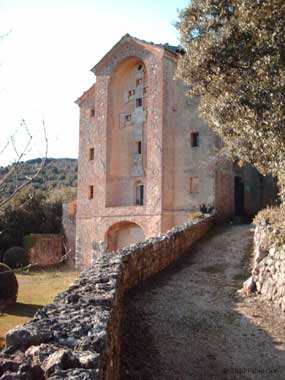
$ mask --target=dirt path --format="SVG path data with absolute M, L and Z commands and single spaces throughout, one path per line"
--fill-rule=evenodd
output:
M 123 336 L 121 380 L 237 380 L 242 379 L 285 380 L 285 316 L 270 303 L 254 297 L 244 298 L 236 293 L 241 286 L 248 266 L 252 235 L 251 226 L 245 226 L 232 226 L 216 229 L 212 234 L 192 248 L 191 252 L 168 269 L 143 286 L 132 291 L 126 299 Z

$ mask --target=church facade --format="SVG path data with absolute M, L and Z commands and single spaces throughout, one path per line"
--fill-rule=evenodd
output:
M 182 81 L 175 78 L 175 70 L 182 51 L 176 47 L 150 43 L 125 35 L 102 59 L 92 70 L 96 76 L 96 83 L 76 101 L 80 108 L 80 134 L 78 168 L 77 227 L 76 236 L 76 266 L 87 267 L 91 265 L 93 257 L 104 251 L 111 251 L 139 241 L 169 229 L 187 220 L 192 212 L 201 208 L 214 209 L 218 220 L 223 221 L 235 215 L 252 216 L 267 203 L 273 192 L 274 182 L 271 178 L 263 177 L 249 165 L 241 168 L 234 163 L 222 159 L 218 153 L 221 147 L 221 141 L 198 115 L 198 99 L 186 97 L 187 89 Z

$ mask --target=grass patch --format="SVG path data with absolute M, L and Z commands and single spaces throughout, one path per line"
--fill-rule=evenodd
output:
M 0 314 L 0 349 L 5 345 L 5 335 L 8 330 L 18 325 L 20 325 L 32 318 L 36 311 L 41 307 L 51 302 L 56 294 L 66 289 L 73 280 L 77 277 L 79 273 L 73 270 L 70 270 L 64 267 L 53 267 L 55 268 L 37 269 L 27 272 L 16 273 L 16 275 L 19 285 L 18 295 L 16 304 L 6 308 L 2 314 Z

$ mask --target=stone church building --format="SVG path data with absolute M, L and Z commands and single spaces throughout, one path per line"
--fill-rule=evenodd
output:
M 218 220 L 223 221 L 235 215 L 251 217 L 268 202 L 271 196 L 274 182 L 271 178 L 263 177 L 249 165 L 242 168 L 221 158 L 218 152 L 221 146 L 221 141 L 207 126 L 206 122 L 198 116 L 198 99 L 186 97 L 186 88 L 182 81 L 174 78 L 178 59 L 183 52 L 178 47 L 149 43 L 126 35 L 93 67 L 92 71 L 96 76 L 96 83 L 76 101 L 80 108 L 80 134 L 78 172 L 77 228 L 76 237 L 76 263 L 78 267 L 88 267 L 92 262 L 92 258 L 102 250 L 109 251 L 125 246 L 169 229 L 187 220 L 192 211 L 199 210 L 202 204 L 209 208 L 214 208 Z

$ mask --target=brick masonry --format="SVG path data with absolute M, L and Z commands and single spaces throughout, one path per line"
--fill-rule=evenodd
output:
M 33 265 L 46 266 L 54 265 L 60 263 L 63 257 L 63 235 L 57 234 L 31 234 L 24 237 L 24 244 L 27 250 L 29 263 Z

